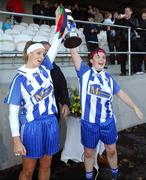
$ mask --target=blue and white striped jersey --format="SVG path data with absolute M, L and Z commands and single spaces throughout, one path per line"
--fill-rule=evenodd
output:
M 118 93 L 120 89 L 119 85 L 118 84 L 107 72 L 103 71 L 102 70 L 99 74 L 95 69 L 91 68 L 84 63 L 82 61 L 80 69 L 77 73 L 80 83 L 80 97 L 82 113 L 82 119 L 88 121 L 92 123 L 99 123 L 105 122 L 109 119 L 113 118 L 113 110 L 112 103 L 113 95 Z
M 50 75 L 50 71 L 52 67 L 52 65 L 47 55 L 46 55 L 42 64 L 40 67 L 32 69 L 28 68 L 25 67 L 25 65 L 19 68 L 18 71 L 11 84 L 9 93 L 7 97 L 5 99 L 5 103 L 17 105 L 21 107 L 20 117 L 20 121 L 23 125 L 26 121 L 27 122 L 33 121 L 34 119 L 38 118 L 42 115 L 49 115 L 53 114 L 57 112 L 57 109 L 54 94 L 54 90 L 51 76 Z

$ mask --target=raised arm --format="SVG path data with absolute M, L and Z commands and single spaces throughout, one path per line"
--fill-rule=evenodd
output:
M 54 37 L 53 38 L 51 46 L 48 51 L 47 54 L 47 55 L 49 58 L 51 63 L 53 63 L 55 59 L 60 45 L 62 40 L 62 38 L 58 39 L 58 33 L 55 33 Z
M 79 54 L 78 53 L 77 49 L 76 48 L 72 48 L 71 50 L 70 48 L 70 51 L 73 63 L 77 71 L 81 70 L 80 69 L 81 63 L 81 58 Z
M 120 90 L 117 95 L 118 95 L 118 98 L 119 96 L 121 100 L 125 103 L 132 109 L 133 109 L 136 114 L 138 118 L 142 120 L 143 118 L 143 114 L 140 110 L 135 104 L 129 96 L 122 90 Z
M 55 20 L 55 33 L 52 41 L 51 46 L 48 51 L 47 54 L 47 55 L 49 58 L 51 62 L 52 64 L 57 54 L 58 49 L 61 43 L 63 34 L 64 34 L 65 29 L 67 25 L 67 17 L 65 13 L 65 9 L 64 11 L 63 7 L 58 6 L 58 7 L 55 12 L 56 17 Z

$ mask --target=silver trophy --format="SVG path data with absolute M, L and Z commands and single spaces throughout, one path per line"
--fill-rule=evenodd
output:
M 72 14 L 70 9 L 65 9 L 65 11 L 67 15 L 67 28 L 69 32 L 65 35 L 64 42 L 64 46 L 67 48 L 74 48 L 78 47 L 81 43 L 82 41 L 78 34 L 77 35 L 76 28 L 76 23 L 74 21 L 73 17 L 70 15 Z

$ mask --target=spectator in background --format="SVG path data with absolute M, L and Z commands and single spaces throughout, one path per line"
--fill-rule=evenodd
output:
M 107 39 L 109 48 L 110 51 L 114 52 L 115 50 L 116 45 L 115 44 L 115 32 L 114 28 L 110 26 L 106 26 L 107 35 Z M 112 13 L 108 12 L 106 12 L 104 16 L 104 19 L 103 24 L 104 24 L 108 25 L 106 24 L 112 25 L 114 24 L 114 20 L 112 20 Z M 111 64 L 115 64 L 116 57 L 115 54 L 110 54 L 110 62 Z
M 11 29 L 12 28 L 11 19 L 10 17 L 6 17 L 5 20 L 2 25 L 2 30 L 4 31 L 8 29 Z
M 114 11 L 113 13 L 112 20 L 115 22 L 118 17 L 118 15 L 119 15 L 117 11 Z
M 53 6 L 49 7 L 49 16 L 51 17 L 55 17 L 55 14 L 54 13 L 58 6 L 58 5 L 57 1 Z M 55 24 L 54 20 L 50 20 L 49 23 L 50 21 L 50 26 Z
M 100 23 L 103 21 L 103 17 L 102 13 L 100 13 L 99 9 L 96 7 L 94 7 L 94 10 L 95 22 Z
M 141 18 L 142 18 L 143 23 L 140 23 L 140 27 L 141 27 L 146 30 L 146 8 L 142 10 Z M 146 73 L 146 54 L 144 57 L 144 69 Z M 145 36 L 144 43 L 145 48 L 146 46 L 146 32 L 145 30 L 145 34 L 144 38 Z
M 85 36 L 87 47 L 89 52 L 90 51 L 91 51 L 97 48 L 98 48 L 98 39 L 97 35 L 100 31 L 100 29 L 98 25 L 92 23 L 93 22 L 94 22 L 94 15 L 90 14 L 89 13 L 88 21 L 91 22 L 91 23 L 87 24 L 84 25 L 83 32 Z
M 126 7 L 124 10 L 124 14 L 119 14 L 118 19 L 116 22 L 116 24 L 126 26 L 130 26 L 131 28 L 131 38 L 130 36 L 131 42 L 131 51 L 136 51 L 136 35 L 135 31 L 139 26 L 138 19 L 133 15 L 133 11 L 131 7 Z M 116 28 L 116 36 L 118 36 L 117 39 L 119 39 L 119 51 L 128 51 L 128 30 L 123 28 Z M 119 55 L 119 59 L 121 66 L 121 76 L 125 76 L 126 74 L 126 70 L 127 54 L 121 54 Z M 133 54 L 131 56 L 131 73 L 136 73 L 137 71 L 136 67 L 137 59 L 137 55 Z
M 116 51 L 121 51 L 120 48 L 120 39 L 121 41 L 120 32 L 120 28 L 116 27 L 114 27 L 115 33 L 115 47 Z M 113 16 L 112 20 L 114 21 L 114 24 L 118 25 L 119 24 L 120 25 L 122 20 L 118 12 L 116 10 L 114 13 L 113 11 Z M 120 58 L 121 60 L 120 54 L 116 54 L 117 65 L 118 64 L 120 64 Z
M 144 8 L 143 10 L 142 8 L 141 15 L 141 16 L 139 20 L 139 30 L 137 30 L 140 37 L 137 40 L 137 42 L 138 50 L 144 52 L 146 51 L 146 8 Z M 143 73 L 142 70 L 142 64 L 144 59 L 144 70 L 146 73 L 146 55 L 141 54 L 137 55 L 139 56 L 139 59 L 137 63 L 137 67 L 138 71 L 137 74 L 141 74 Z
M 77 3 L 76 3 L 73 8 L 72 11 L 72 15 L 75 20 L 81 20 L 82 14 L 81 16 L 81 12 Z M 79 28 L 82 26 L 78 23 L 77 26 Z
M 43 1 L 44 8 L 43 13 L 44 16 L 49 16 L 49 5 L 48 1 Z M 44 22 L 45 24 L 50 25 L 50 23 L 48 19 L 45 19 Z
M 43 4 L 39 4 L 41 3 L 37 1 L 36 3 L 32 5 L 32 13 L 35 15 L 42 15 L 43 17 L 44 13 L 44 5 Z M 44 22 L 44 20 L 42 19 L 37 18 L 33 18 L 34 23 L 38 24 L 39 25 L 43 24 Z
M 24 5 L 22 0 L 8 0 L 8 1 L 6 5 L 6 10 L 12 12 L 21 13 L 25 13 L 25 10 Z M 14 16 L 14 23 L 18 23 L 22 22 L 22 16 Z
M 93 13 L 93 9 L 92 5 L 88 5 L 87 11 L 88 17 L 91 15 L 95 15 Z
M 73 8 L 72 11 L 72 15 L 75 20 L 79 20 L 80 18 L 80 10 L 78 4 L 76 3 Z

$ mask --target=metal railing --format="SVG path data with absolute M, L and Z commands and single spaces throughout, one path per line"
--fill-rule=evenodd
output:
M 129 26 L 116 25 L 112 24 L 114 25 L 110 25 L 111 26 L 113 27 L 124 28 L 128 30 L 128 51 L 123 51 L 117 52 L 119 51 L 113 52 L 110 51 L 105 53 L 110 54 L 127 54 L 128 56 L 128 73 L 130 77 L 131 73 L 131 54 L 146 54 L 146 52 L 135 52 L 131 51 L 131 38 L 130 40 L 131 34 L 131 27 Z M 0 9 L 0 14 L 5 15 L 17 16 L 28 17 L 42 19 L 51 20 L 55 20 L 55 17 L 53 17 L 37 15 L 28 14 L 11 12 L 5 11 L 1 11 Z M 75 20 L 76 23 L 86 24 L 90 24 L 90 23 L 99 25 L 104 26 L 110 26 L 108 25 L 110 24 L 105 24 L 93 22 L 79 20 Z M 21 54 L 20 52 L 16 52 L 16 51 L 11 53 L 9 52 L 0 52 L 0 54 Z M 61 54 L 61 55 L 69 57 L 70 56 L 69 53 L 62 52 L 64 53 L 59 53 L 57 54 Z M 81 53 L 82 55 L 83 56 L 87 55 L 90 52 L 85 52 Z

